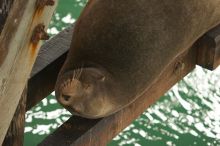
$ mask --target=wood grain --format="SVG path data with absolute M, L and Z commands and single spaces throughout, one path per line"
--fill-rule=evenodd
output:
M 41 42 L 35 45 L 30 42 L 34 28 L 39 24 L 44 23 L 47 27 L 49 23 L 55 8 L 55 6 L 51 7 L 46 7 L 40 10 L 36 9 L 36 0 L 14 0 L 14 3 L 10 11 L 4 27 L 0 37 L 0 91 L 0 146 L 2 143 L 4 138 L 7 131 L 20 99 L 25 85 L 30 75 L 30 73 L 38 53 Z
M 26 103 L 27 92 L 27 88 L 26 86 L 23 92 L 17 108 L 12 120 L 6 136 L 2 145 L 3 146 L 23 146 L 24 134 L 25 123 Z

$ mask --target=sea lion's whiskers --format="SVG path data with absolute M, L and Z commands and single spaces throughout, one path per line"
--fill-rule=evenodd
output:
M 75 72 L 73 70 L 73 74 L 71 80 L 72 82 L 75 78 Z
M 79 75 L 78 75 L 77 79 L 79 79 L 83 71 L 83 63 L 79 71 Z
M 83 69 L 83 63 L 81 67 L 77 69 L 77 73 L 75 77 L 76 80 L 77 78 L 77 81 L 80 77 L 82 73 Z
M 79 68 L 78 70 L 77 68 L 76 73 L 75 79 L 79 79 Z
M 76 70 L 73 70 L 73 75 L 72 79 L 73 81 L 76 77 Z

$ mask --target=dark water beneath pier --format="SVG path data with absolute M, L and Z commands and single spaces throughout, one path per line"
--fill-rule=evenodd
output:
M 213 72 L 208 71 L 197 67 L 194 71 L 177 84 L 169 91 L 155 104 L 147 110 L 136 120 L 121 133 L 113 139 L 113 141 L 109 143 L 109 146 L 189 146 L 216 146 L 220 145 L 220 68 Z M 26 114 L 25 141 L 25 146 L 34 146 L 42 140 L 70 117 L 70 113 L 61 107 L 56 101 L 53 95 L 51 95 L 46 99 L 45 99 Z M 65 27 L 74 22 L 79 15 L 81 10 L 85 3 L 85 0 L 60 0 L 60 3 L 48 31 L 51 35 L 55 35 Z

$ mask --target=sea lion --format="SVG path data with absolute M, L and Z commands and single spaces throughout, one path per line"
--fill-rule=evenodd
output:
M 119 110 L 129 104 L 142 94 L 156 79 L 167 65 L 179 54 L 190 47 L 201 36 L 210 29 L 220 23 L 220 0 L 127 0 L 90 0 L 76 23 L 69 54 L 59 74 L 55 88 L 58 101 L 72 113 L 88 118 L 98 118 L 107 116 Z

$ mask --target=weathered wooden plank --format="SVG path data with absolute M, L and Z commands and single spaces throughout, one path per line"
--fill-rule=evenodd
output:
M 73 26 L 67 28 L 54 37 L 49 40 L 41 47 L 37 58 L 33 68 L 32 70 L 31 77 L 28 82 L 28 86 L 27 105 L 27 110 L 28 110 L 34 106 L 44 98 L 50 94 L 54 89 L 54 87 L 59 71 L 61 68 L 65 60 L 71 41 L 73 29 Z
M 214 28 L 207 33 L 197 41 L 198 54 L 197 59 L 197 64 L 207 69 L 212 70 L 213 70 L 219 66 L 220 62 L 220 25 L 218 25 L 218 26 Z
M 54 89 L 54 86 L 56 82 L 56 79 L 61 68 L 65 60 L 67 53 L 65 53 L 62 55 L 47 66 L 42 70 L 35 75 L 29 79 L 28 84 L 27 103 L 26 111 L 27 110 L 29 110 L 44 98 L 48 96 Z M 41 87 L 46 87 L 44 88 Z
M 50 135 L 40 144 L 37 146 L 69 146 L 74 143 L 74 141 L 78 139 L 82 136 L 89 131 L 92 131 L 101 120 L 99 119 L 93 120 L 81 118 L 82 117 L 73 116 L 65 123 L 59 128 L 51 135 Z M 107 139 L 99 139 L 98 135 L 95 134 L 94 137 L 95 137 L 94 141 L 98 140 L 97 139 L 105 141 Z M 113 131 L 107 131 L 109 132 L 104 131 L 106 129 L 103 129 L 103 132 L 105 135 L 112 132 Z M 58 141 L 54 141 L 56 137 L 60 139 Z M 85 145 L 85 146 L 89 146 L 86 142 Z M 78 124 L 74 126 L 73 126 L 74 124 Z M 103 146 L 101 145 L 97 145 L 98 146 Z M 93 145 L 93 146 L 97 146 L 95 145 Z M 110 123 L 105 123 L 108 124 Z M 107 124 L 106 126 L 108 126 Z
M 142 113 L 143 113 L 145 109 L 154 103 L 169 89 L 177 82 L 180 80 L 194 68 L 196 64 L 196 48 L 192 47 L 191 49 L 186 51 L 178 56 L 175 60 L 173 60 L 171 64 L 169 64 L 163 72 L 158 78 L 156 82 L 155 82 L 147 89 L 145 93 L 134 102 L 132 104 L 113 115 L 99 120 L 90 120 L 81 118 L 74 116 L 72 117 L 52 134 L 46 138 L 43 142 L 38 145 L 41 146 L 70 146 L 68 145 L 77 146 L 103 146 L 126 127 L 135 119 Z M 59 139 L 59 141 L 56 140 Z
M 31 77 L 35 76 L 38 73 L 44 69 L 50 64 L 68 51 L 70 46 L 72 37 L 73 29 L 74 25 L 71 25 L 49 40 L 42 45 L 40 49 L 35 63 L 34 64 L 31 74 Z
M 48 7 L 37 9 L 36 4 L 36 0 L 29 0 L 31 1 L 23 0 L 14 0 L 14 3 L 10 11 L 2 32 L 0 38 L 0 92 L 0 139 L 0 146 L 2 143 L 4 138 L 17 106 L 19 101 L 26 82 L 28 79 L 39 49 L 38 49 L 41 43 L 39 42 L 31 43 L 32 36 L 36 26 L 39 24 L 44 23 L 46 27 L 49 23 L 55 8 L 56 7 Z
M 17 108 L 13 118 L 12 120 L 6 136 L 2 145 L 3 146 L 23 146 L 24 134 L 25 121 L 26 105 L 27 87 L 25 87 L 24 92 L 23 90 L 22 96 L 20 100 Z

